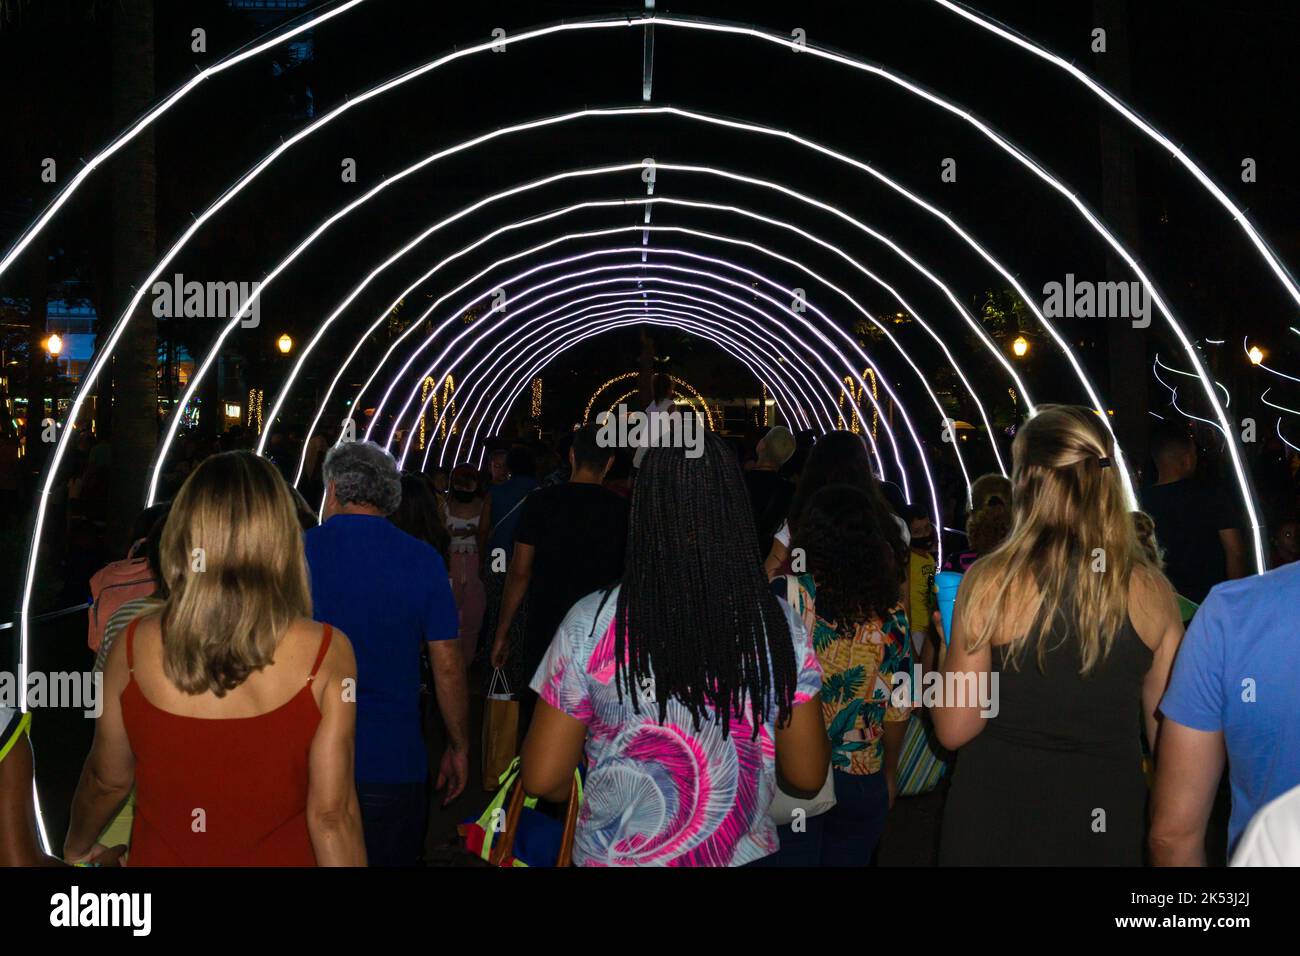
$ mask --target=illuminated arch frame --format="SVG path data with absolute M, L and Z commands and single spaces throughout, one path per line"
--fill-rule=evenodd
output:
M 804 42 L 796 47 L 790 39 L 751 27 L 649 15 L 600 21 L 575 21 L 522 31 L 506 39 L 506 43 L 517 43 L 563 31 L 660 25 L 745 36 L 769 42 L 876 76 L 901 87 L 966 122 L 1073 203 L 1136 272 L 1188 355 L 1222 427 L 1229 432 L 1227 417 L 1186 334 L 1135 261 L 1078 198 L 1072 196 L 1058 180 L 981 121 L 958 106 L 877 65 Z M 946 0 L 936 0 L 941 6 L 992 32 L 1021 46 L 1077 79 L 1139 130 L 1166 147 L 1240 224 L 1298 305 L 1300 290 L 1281 262 L 1246 217 L 1208 175 L 1165 137 L 1101 86 L 1058 57 L 975 16 L 970 16 Z M 437 58 L 344 102 L 285 141 L 199 216 L 141 289 L 148 287 L 184 243 L 202 224 L 282 152 L 352 108 L 454 60 L 496 48 L 501 42 L 495 39 Z M 0 261 L 2 275 L 85 179 L 97 167 L 185 96 L 197 83 L 238 61 L 232 58 L 206 70 L 144 116 L 122 136 L 96 155 L 77 178 L 61 191 L 51 205 Z M 55 448 L 38 502 L 20 611 L 20 675 L 25 681 L 31 593 L 45 513 L 54 478 L 66 452 L 71 430 L 65 428 Z M 140 301 L 137 297 L 119 319 L 100 353 L 86 371 L 67 418 L 73 422 Z M 1235 474 L 1251 521 L 1258 570 L 1264 571 L 1262 535 L 1249 481 L 1235 440 L 1228 443 Z M 351 2 L 243 53 L 242 58 L 250 57 L 355 5 Z
M 807 328 L 825 345 L 831 349 L 833 354 L 847 367 L 850 375 L 854 374 L 853 369 L 848 363 L 844 355 L 836 350 L 834 346 L 816 327 L 805 321 L 788 307 L 766 295 L 733 280 L 711 273 L 662 264 L 634 263 L 602 267 L 598 267 L 569 274 L 534 287 L 516 296 L 516 300 L 530 294 L 537 289 L 584 275 L 607 273 L 616 271 L 625 272 L 629 270 L 636 272 L 653 271 L 698 275 L 717 283 L 736 288 L 744 288 L 749 295 L 758 297 L 768 303 L 774 309 L 776 314 L 784 314 L 803 324 Z M 516 307 L 508 316 L 496 305 L 478 322 L 460 332 L 429 365 L 429 370 L 436 370 L 451 350 L 461 339 L 476 332 L 476 327 L 487 324 L 487 320 L 495 313 L 500 316 L 492 327 L 491 331 L 502 328 L 513 317 L 536 303 L 529 302 L 521 307 Z M 724 298 L 743 309 L 749 309 L 779 328 L 778 322 L 764 311 L 753 304 L 708 286 L 657 277 L 652 280 L 673 288 L 678 286 L 708 291 L 714 296 Z M 933 480 L 930 475 L 928 464 L 925 460 L 925 452 L 907 414 L 905 407 L 899 404 L 899 412 L 905 423 L 921 458 L 921 463 L 929 482 L 933 488 Z M 828 380 L 838 380 L 839 374 L 833 370 L 822 355 L 809 347 L 809 353 L 813 359 L 825 369 L 828 375 Z M 650 281 L 643 275 L 632 274 L 603 281 L 593 281 L 590 285 L 608 284 L 612 282 L 639 282 Z M 887 431 L 901 472 L 905 470 L 901 455 L 891 429 Z M 397 414 L 395 423 L 403 419 L 414 397 L 409 394 L 407 400 Z M 462 404 L 457 410 L 457 415 L 462 414 L 469 400 L 467 396 Z M 482 359 L 467 376 L 462 371 L 461 376 L 472 379 Z M 367 430 L 367 437 L 372 432 L 375 423 L 373 419 Z M 478 406 L 478 402 L 467 414 L 472 418 Z M 562 292 L 542 297 L 542 301 L 553 298 Z M 478 330 L 476 337 L 486 335 L 486 331 Z M 489 355 L 497 349 L 493 345 L 489 350 Z M 861 353 L 864 360 L 870 363 L 870 359 Z M 390 429 L 389 442 L 391 442 L 393 431 Z M 465 437 L 462 432 L 461 444 Z M 409 361 L 405 369 L 410 367 Z M 405 368 L 399 375 L 404 374 Z M 527 325 L 533 324 L 531 320 Z
M 615 228 L 564 235 L 527 250 L 498 260 L 435 301 L 394 340 L 358 392 L 353 408 L 374 380 L 381 365 L 393 355 L 409 335 L 416 334 L 426 319 L 448 298 L 490 273 L 502 263 L 526 257 L 538 251 L 568 240 L 592 238 L 626 232 L 649 232 L 679 233 L 754 250 L 797 269 L 838 295 L 882 332 L 911 369 L 932 403 L 941 422 L 946 419 L 947 414 L 924 373 L 912 359 L 909 352 L 893 335 L 892 331 L 853 296 L 830 280 L 796 260 L 759 244 L 720 234 L 677 226 L 629 225 Z M 737 265 L 728 260 L 705 256 L 685 250 L 655 247 L 622 250 L 647 254 L 684 256 L 734 269 L 792 295 L 794 290 L 785 290 L 762 274 Z M 606 249 L 582 254 L 535 267 L 510 278 L 498 281 L 496 288 L 507 288 L 521 277 L 535 273 L 558 263 L 611 254 L 618 250 Z M 485 297 L 481 296 L 451 311 L 416 351 L 416 355 L 453 325 L 457 315 L 481 301 Z M 388 313 L 384 311 L 360 337 L 351 354 L 356 354 L 367 336 L 378 327 Z M 880 372 L 848 335 L 839 329 L 840 338 L 855 348 L 877 376 Z M 969 492 L 971 479 L 960 450 L 954 446 L 954 453 Z M 314 431 L 331 396 L 328 390 L 320 403 L 310 430 Z M 993 431 L 978 396 L 972 389 L 970 394 L 988 428 Z M 990 433 L 989 440 L 993 447 L 995 459 L 1001 466 L 1001 459 L 996 447 L 996 436 Z M 281 392 L 281 403 L 295 378 L 293 372 Z M 814 306 L 814 311 L 831 327 L 836 323 Z M 399 299 L 403 298 L 421 283 L 424 277 L 409 286 Z M 383 408 L 393 387 L 391 383 L 378 405 Z M 951 354 L 941 339 L 931 332 L 947 356 Z M 409 369 L 413 355 L 407 361 L 394 381 Z M 901 403 L 886 381 L 885 386 L 896 403 Z M 968 381 L 958 365 L 955 370 L 963 382 Z M 328 321 L 318 329 L 318 337 L 328 325 Z M 335 378 L 336 382 L 343 372 L 341 367 Z M 264 446 L 263 441 L 259 446 L 259 453 Z M 905 306 L 906 301 L 896 296 Z
M 546 323 L 548 327 L 560 324 L 561 333 L 551 332 L 549 340 L 585 322 L 637 316 L 652 316 L 685 321 L 670 326 L 691 331 L 706 337 L 719 334 L 737 337 L 731 341 L 747 341 L 749 349 L 764 354 L 758 364 L 768 371 L 768 377 L 754 374 L 773 394 L 787 419 L 802 427 L 824 431 L 834 426 L 834 405 L 829 401 L 830 395 L 823 381 L 820 386 L 807 382 L 814 396 L 822 394 L 820 424 L 809 418 L 799 402 L 782 396 L 798 392 L 808 395 L 796 381 L 793 389 L 787 384 L 781 386 L 781 360 L 765 337 L 752 334 L 752 330 L 733 328 L 734 320 L 697 303 L 702 302 L 712 304 L 710 300 L 692 297 L 690 302 L 657 296 L 672 294 L 657 290 L 654 298 L 642 298 L 639 290 L 627 290 L 568 300 L 556 313 L 583 302 L 627 295 L 631 298 L 615 298 L 579 309 Z M 431 449 L 426 449 L 420 470 L 427 470 Z M 879 460 L 876 447 L 872 445 L 872 455 Z M 817 401 L 809 404 L 815 416 Z M 446 462 L 444 452 L 439 462 Z
M 792 395 L 797 390 L 806 397 L 819 392 L 817 385 L 804 379 L 810 391 L 805 391 L 797 383 L 794 389 L 782 384 L 781 365 L 767 340 L 746 330 L 728 325 L 726 319 L 705 308 L 655 299 L 647 300 L 637 297 L 603 302 L 570 312 L 545 324 L 568 329 L 584 321 L 651 314 L 680 321 L 675 326 L 700 335 L 724 348 L 731 345 L 730 353 L 748 366 L 758 380 L 768 387 L 775 396 Z M 780 398 L 780 403 L 786 416 L 796 421 L 802 417 L 804 426 L 811 426 L 811 421 L 801 411 L 801 404 L 792 398 Z M 832 407 L 828 401 L 822 400 L 823 431 L 832 424 L 829 416 Z M 604 296 L 593 296 L 585 299 L 569 300 L 554 312 L 562 311 L 576 304 Z M 422 471 L 426 468 L 431 447 L 425 449 Z M 639 296 L 639 292 L 621 291 L 610 295 L 632 295 Z M 444 419 L 441 415 L 434 423 L 439 427 Z M 443 454 L 439 463 L 446 462 Z
M 494 306 L 473 325 L 461 331 L 434 362 L 430 367 L 436 370 L 437 365 L 449 349 L 466 336 L 471 336 L 471 342 L 464 351 L 470 350 L 477 344 L 474 340 L 502 328 L 508 318 L 506 314 L 511 302 L 527 301 L 527 297 L 536 290 L 550 286 L 576 275 L 594 274 L 606 272 L 632 270 L 642 272 L 641 279 L 652 273 L 667 271 L 706 276 L 738 289 L 742 284 L 711 273 L 658 263 L 639 262 L 641 263 L 619 264 L 611 266 L 600 266 L 578 273 L 572 273 L 560 278 L 541 283 L 521 293 L 516 293 L 514 297 L 505 302 L 506 307 Z M 759 295 L 771 306 L 784 311 L 811 331 L 827 346 L 831 348 L 842 362 L 846 361 L 843 354 L 812 325 L 798 316 L 788 307 L 764 295 Z M 409 356 L 403 367 L 394 377 L 383 397 L 377 405 L 377 410 L 382 410 L 399 379 L 409 370 L 416 355 L 435 340 L 436 333 L 429 336 L 422 345 Z M 724 264 L 738 272 L 766 282 L 781 291 L 789 292 L 765 277 L 759 274 L 722 260 L 707 260 L 709 261 Z M 595 251 L 557 261 L 561 264 L 568 264 L 601 255 L 613 254 L 610 252 Z M 408 394 L 407 399 L 395 419 L 393 429 L 390 433 L 390 438 L 399 426 L 414 396 L 413 392 Z M 613 253 L 631 253 L 638 254 L 642 251 L 641 247 L 616 249 Z M 901 470 L 903 466 L 891 430 L 890 439 L 895 451 L 895 455 Z M 487 325 L 488 321 L 494 314 L 502 316 L 485 332 L 481 327 Z M 729 296 L 725 296 L 745 308 L 753 308 L 753 304 L 741 301 Z M 830 372 L 829 368 L 817 353 L 810 349 L 810 353 Z M 810 306 L 829 324 L 832 320 L 814 306 Z M 376 417 L 367 428 L 366 437 L 369 438 L 375 425 Z M 472 298 L 466 308 L 483 299 L 483 294 Z M 868 364 L 873 364 L 869 358 L 858 348 L 856 349 Z M 658 249 L 657 253 L 672 254 L 674 250 Z M 520 310 L 518 306 L 512 306 L 516 315 Z M 459 314 L 463 309 L 453 310 L 452 315 Z M 634 276 L 626 281 L 638 281 L 638 277 Z M 898 403 L 898 399 L 891 391 L 891 397 Z M 694 254 L 677 252 L 680 254 L 695 256 Z M 458 358 L 453 361 L 452 368 L 459 359 Z M 906 411 L 900 412 L 906 417 Z M 848 374 L 853 374 L 851 367 Z M 856 347 L 856 342 L 851 343 Z M 703 259 L 707 257 L 695 257 Z
M 840 153 L 792 134 L 746 123 L 719 119 L 672 107 L 640 107 L 631 109 L 585 110 L 559 118 L 531 122 L 495 132 L 441 152 L 414 165 L 374 187 L 364 196 L 350 204 L 330 218 L 266 277 L 257 291 L 221 334 L 199 369 L 179 407 L 183 411 L 197 389 L 198 382 L 206 373 L 225 338 L 238 325 L 238 321 L 279 272 L 285 268 L 332 223 L 379 192 L 435 159 L 509 132 L 515 132 L 582 116 L 614 116 L 667 114 L 778 137 L 801 144 L 851 165 L 872 176 L 941 220 L 1005 278 L 1020 295 L 1061 349 L 1064 356 L 1075 371 L 1108 430 L 1112 427 L 1105 416 L 1095 390 L 1068 344 L 1047 320 L 1015 278 L 977 242 L 944 213 L 869 166 Z M 178 414 L 173 417 L 161 450 L 160 461 L 156 466 L 150 489 L 150 500 L 154 496 L 162 459 L 174 438 L 180 418 Z M 998 352 L 999 359 L 1020 385 L 1020 393 L 1025 396 L 1025 391 L 1009 362 Z M 1126 468 L 1121 468 L 1121 476 L 1128 491 L 1132 497 L 1131 480 Z M 1105 237 L 1109 236 L 1095 217 L 1087 219 Z M 376 270 L 358 288 L 358 292 L 380 270 Z M 1059 190 L 1078 205 L 1078 201 L 1062 188 Z M 1122 450 L 1117 447 L 1116 457 L 1122 459 Z M 1153 300 L 1160 306 L 1161 301 L 1156 296 Z M 1027 405 L 1031 401 L 1026 394 Z
M 652 199 L 611 200 L 583 203 L 500 228 L 443 260 L 406 288 L 357 340 L 350 354 L 340 366 L 322 400 L 309 430 L 315 430 L 333 393 L 346 368 L 360 351 L 367 337 L 377 329 L 402 299 L 449 262 L 506 231 L 531 225 L 577 209 L 663 202 L 690 208 L 704 208 L 732 212 L 793 231 L 834 252 L 892 295 L 940 347 L 974 402 L 985 425 L 995 459 L 1004 475 L 1005 470 L 992 426 L 977 394 L 940 335 L 933 330 L 922 316 L 891 286 L 842 250 L 787 223 L 754 213 L 741 207 L 656 197 Z M 936 276 L 886 236 L 825 204 L 766 181 L 739 177 L 752 184 L 778 189 L 803 201 L 836 213 L 887 246 L 931 282 L 937 286 L 993 356 L 1011 372 L 1014 383 L 1025 389 L 1005 357 L 947 286 Z M 437 300 L 390 345 L 357 393 L 354 405 L 373 382 L 380 368 L 398 349 L 407 336 L 415 333 L 415 327 L 427 319 L 441 303 L 499 265 L 561 241 L 552 240 L 524 253 L 517 253 L 497 261 Z M 271 413 L 274 418 L 314 347 L 340 313 L 341 307 L 327 318 L 301 353 L 284 386 Z M 673 164 L 659 164 L 659 168 L 732 176 L 712 169 Z M 890 331 L 865 310 L 861 309 L 900 353 L 905 353 Z M 305 460 L 305 452 L 301 455 L 295 482 L 300 479 Z M 783 258 L 764 247 L 756 247 L 768 254 Z M 721 241 L 734 241 L 719 234 L 714 237 Z M 1032 399 L 1026 394 L 1026 402 L 1032 410 Z M 438 330 L 449 327 L 448 319 Z M 923 387 L 929 387 L 922 375 Z
M 663 26 L 700 29 L 745 36 L 783 46 L 860 71 L 864 71 L 901 86 L 970 123 L 1002 149 L 1064 194 L 1064 187 L 1046 171 L 1024 156 L 987 126 L 953 104 L 871 63 L 804 42 L 795 48 L 789 39 L 756 28 L 710 22 L 679 20 L 650 13 L 637 18 L 624 17 L 607 22 L 576 21 L 527 30 L 507 39 L 513 43 L 564 31 L 619 26 Z M 947 0 L 933 0 L 943 8 L 1041 58 L 1085 86 L 1144 135 L 1162 145 L 1230 213 L 1298 305 L 1300 288 L 1248 217 L 1201 168 L 1165 136 L 1106 89 L 1073 66 L 1024 37 L 1017 36 Z M 207 68 L 151 110 L 90 160 L 0 260 L 1 276 L 95 169 L 147 128 L 202 81 L 358 5 L 362 0 L 351 0 Z M 19 676 L 25 689 L 28 657 L 30 601 L 47 503 L 72 430 L 65 428 L 50 460 L 48 473 L 38 501 L 20 607 Z M 353 107 L 451 61 L 498 47 L 496 39 L 440 57 L 343 103 L 280 146 L 281 151 Z M 1124 254 L 1175 331 L 1226 434 L 1232 435 L 1225 411 L 1219 405 L 1209 377 L 1185 333 L 1133 261 Z M 68 421 L 75 421 L 88 392 L 108 360 L 138 302 L 133 302 L 84 376 L 82 385 L 69 408 Z M 1258 572 L 1265 570 L 1261 528 L 1254 506 L 1253 492 L 1234 437 L 1228 441 L 1233 468 L 1251 521 Z M 24 689 L 19 709 L 28 711 Z M 48 847 L 48 840 L 41 825 L 41 841 Z M 267 166 L 278 154 L 273 152 L 263 163 Z
M 528 302 L 528 297 L 536 291 L 550 287 L 575 276 L 611 272 L 615 270 L 639 269 L 644 271 L 658 269 L 667 271 L 670 267 L 657 265 L 649 266 L 644 263 L 634 263 L 615 266 L 600 266 L 541 282 L 509 298 L 503 303 L 492 307 L 471 326 L 462 329 L 433 363 L 433 368 L 442 361 L 450 347 L 466 337 L 482 333 L 481 329 L 494 314 L 505 318 L 507 311 L 515 315 L 532 307 L 533 303 Z M 449 311 L 448 316 L 434 333 L 426 339 L 422 345 L 408 356 L 403 366 L 393 377 L 383 396 L 376 405 L 377 412 L 382 411 L 400 379 L 412 368 L 415 358 L 423 349 L 436 340 L 437 335 L 445 329 L 454 325 L 456 316 L 460 315 L 493 293 L 472 295 L 461 305 Z M 599 253 L 589 253 L 564 259 L 528 270 L 513 277 L 505 282 L 513 282 L 525 276 L 542 270 L 592 257 Z M 835 352 L 842 361 L 847 361 L 809 322 L 796 316 L 797 321 L 816 335 Z M 397 415 L 394 431 L 413 399 L 409 394 L 407 400 Z M 378 414 L 368 426 L 365 435 L 369 438 L 378 419 Z M 426 312 L 412 327 L 418 327 L 430 313 Z M 496 329 L 502 327 L 502 319 L 498 319 L 492 327 Z M 740 303 L 743 307 L 753 309 L 752 303 Z M 556 297 L 552 294 L 544 297 L 543 301 Z M 621 250 L 640 252 L 640 246 L 633 250 Z M 632 278 L 619 281 L 636 281 Z M 519 302 L 528 303 L 520 307 Z M 823 367 L 830 371 L 823 361 Z
M 583 302 L 626 296 L 573 311 L 543 324 L 526 337 L 516 336 L 511 347 L 530 345 L 534 333 L 544 341 L 563 335 L 586 320 L 610 315 L 610 306 L 626 315 L 648 314 L 651 309 L 659 315 L 689 319 L 703 327 L 726 332 L 750 341 L 754 349 L 765 354 L 768 368 L 775 370 L 768 379 L 760 378 L 777 395 L 783 357 L 775 353 L 767 338 L 744 326 L 742 314 L 728 311 L 727 316 L 718 313 L 726 307 L 707 299 L 655 288 L 643 291 L 631 289 L 566 300 L 564 304 L 546 315 L 564 311 Z M 795 380 L 795 390 L 808 399 L 822 394 L 820 431 L 834 426 L 834 406 L 831 393 L 823 379 L 819 386 L 803 378 L 810 391 L 804 391 Z M 511 367 L 508 363 L 482 388 L 486 394 Z M 805 415 L 793 416 L 786 416 L 797 422 L 801 416 L 805 427 L 812 424 Z M 477 422 L 476 436 L 487 413 L 472 420 Z M 482 378 L 502 361 L 502 355 L 494 361 Z M 880 461 L 879 448 L 873 444 L 872 453 Z M 792 406 L 792 399 L 781 403 L 787 410 Z M 816 413 L 816 402 L 809 400 L 809 407 Z M 463 441 L 453 455 L 458 459 Z M 796 356 L 794 361 L 806 365 L 801 357 Z M 483 404 L 481 400 L 475 403 L 474 412 Z M 440 455 L 440 463 L 445 460 L 445 449 Z
M 711 297 L 703 297 L 672 289 L 624 287 L 640 281 L 636 275 L 624 274 L 565 288 L 543 300 L 564 297 L 561 304 L 529 322 L 529 326 L 540 323 L 539 330 L 556 326 L 568 318 L 609 306 L 627 307 L 644 309 L 648 296 L 659 307 L 670 304 L 659 299 L 671 300 L 671 307 L 693 314 L 695 320 L 725 327 L 728 331 L 751 343 L 755 349 L 769 355 L 777 383 L 782 380 L 780 356 L 769 350 L 768 337 L 746 322 L 747 313 L 737 311 Z M 821 389 L 817 385 L 818 375 L 805 357 L 796 352 L 791 355 L 787 373 L 794 386 L 790 395 L 798 392 L 815 415 L 820 401 L 822 419 L 828 428 L 834 420 L 833 391 L 825 385 L 829 379 L 822 379 Z M 504 320 L 518 316 L 539 303 L 531 302 L 516 308 Z M 571 293 L 603 287 L 614 291 L 592 293 L 584 297 L 573 297 Z M 553 316 L 588 302 L 599 303 L 558 318 Z M 448 346 L 430 366 L 436 368 L 450 350 Z M 756 307 L 753 312 L 772 320 Z M 557 281 L 568 281 L 573 276 L 561 276 Z M 462 403 L 469 400 L 469 395 L 462 392 Z M 793 402 L 793 407 L 800 409 L 801 403 Z M 819 393 L 825 393 L 825 397 L 818 399 Z M 624 272 L 633 267 L 623 266 Z
M 642 107 L 630 109 L 585 110 L 562 117 L 522 124 L 484 136 L 436 154 L 373 187 L 369 192 L 329 218 L 272 271 L 236 317 L 232 319 L 200 366 L 169 425 L 150 486 L 150 501 L 155 494 L 162 460 L 175 436 L 182 412 L 193 396 L 224 341 L 256 299 L 283 269 L 335 221 L 379 192 L 435 159 L 509 132 L 513 132 L 585 116 L 614 116 L 668 114 L 732 128 L 770 135 L 803 145 L 853 166 L 871 175 L 942 221 L 985 260 L 997 269 L 1021 296 L 1062 350 L 1109 430 L 1111 425 L 1105 417 L 1095 390 L 1069 346 L 1058 334 L 1013 276 L 979 244 L 947 215 L 864 163 L 793 134 L 751 124 L 719 119 L 672 107 Z M 1026 392 L 1008 361 L 998 353 L 1000 360 L 1020 385 L 1022 395 Z M 1121 476 L 1131 497 L 1131 481 L 1126 468 L 1121 468 Z M 383 267 L 370 274 L 349 299 L 355 296 Z M 1088 221 L 1100 232 L 1105 233 L 1104 227 L 1092 217 Z M 1122 460 L 1122 450 L 1117 447 L 1116 456 Z M 1063 188 L 1062 193 L 1073 199 Z M 179 244 L 169 255 L 175 254 Z M 1152 298 L 1159 305 L 1160 299 Z

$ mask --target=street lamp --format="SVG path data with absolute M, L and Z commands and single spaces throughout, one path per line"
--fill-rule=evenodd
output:
M 283 333 L 277 341 L 277 346 L 280 353 L 286 355 L 291 351 L 293 344 L 292 338 L 286 333 Z
M 1022 358 L 1029 352 L 1030 345 L 1027 339 L 1023 336 L 1019 336 L 1012 342 L 1012 351 L 1018 358 Z
M 1248 351 L 1248 355 L 1250 362 L 1254 365 L 1260 365 L 1262 362 L 1265 356 L 1264 352 L 1257 346 L 1252 346 Z
M 60 354 L 63 344 L 61 337 L 57 334 L 51 334 L 44 343 L 47 351 L 51 356 L 56 357 Z

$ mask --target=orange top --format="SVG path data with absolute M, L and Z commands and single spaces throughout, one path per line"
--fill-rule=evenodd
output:
M 310 688 L 331 641 L 332 629 L 325 624 L 321 644 L 305 686 L 286 703 L 261 715 L 239 718 L 197 718 L 170 713 L 150 703 L 134 680 L 133 639 L 138 618 L 132 621 L 125 636 L 129 679 L 121 699 L 123 719 L 135 759 L 136 807 L 129 862 L 133 866 L 315 866 L 316 862 L 306 822 L 309 749 L 322 716 Z

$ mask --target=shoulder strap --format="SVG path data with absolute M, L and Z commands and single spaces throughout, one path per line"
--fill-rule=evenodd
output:
M 531 489 L 510 509 L 502 516 L 498 518 L 494 517 L 493 522 L 494 528 L 502 523 L 512 515 L 517 510 L 522 506 L 532 492 Z M 478 517 L 481 517 L 481 509 Z
M 128 682 L 132 679 L 134 667 L 133 642 L 136 628 L 139 620 L 139 616 L 135 616 L 127 626 L 125 637 L 128 668 Z
M 323 625 L 323 634 L 319 649 L 307 681 L 309 684 L 313 682 L 318 670 L 328 651 L 332 637 L 332 627 L 327 623 Z

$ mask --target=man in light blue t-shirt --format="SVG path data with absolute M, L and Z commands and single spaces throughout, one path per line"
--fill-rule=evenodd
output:
M 1160 730 L 1150 843 L 1153 863 L 1160 865 L 1204 865 L 1205 830 L 1226 758 L 1231 788 L 1232 808 L 1228 834 L 1230 851 L 1255 813 L 1267 803 L 1300 783 L 1300 630 L 1297 626 L 1297 610 L 1300 606 L 1300 564 L 1291 564 L 1264 575 L 1226 582 L 1214 587 L 1194 618 L 1175 663 L 1170 683 L 1160 707 L 1165 719 Z

